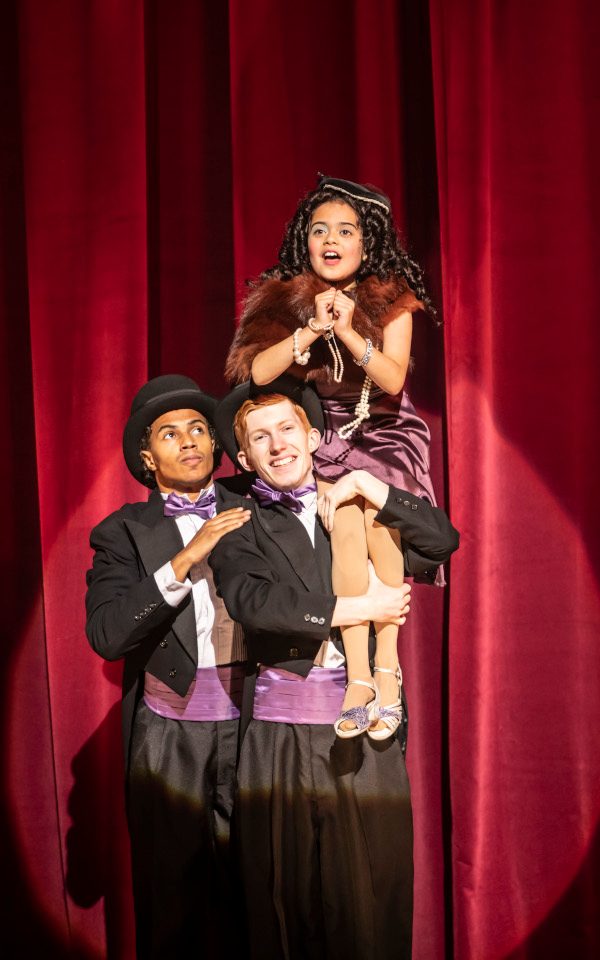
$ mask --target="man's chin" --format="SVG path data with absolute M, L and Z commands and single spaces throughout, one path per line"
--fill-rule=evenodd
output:
M 192 493 L 197 493 L 201 491 L 213 481 L 212 472 L 207 475 L 204 471 L 197 474 L 192 473 L 183 477 L 175 477 L 166 479 L 160 478 L 157 484 L 162 493 L 172 491 L 182 495 Z
M 301 477 L 297 473 L 293 476 L 262 476 L 262 479 L 272 487 L 283 492 L 287 492 L 298 488 L 313 481 L 312 472 L 309 474 L 303 473 Z

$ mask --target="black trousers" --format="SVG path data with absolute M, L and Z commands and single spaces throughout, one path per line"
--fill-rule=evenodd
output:
M 247 955 L 239 890 L 230 845 L 230 828 L 234 795 L 238 721 L 194 722 L 165 719 L 150 711 L 142 700 L 135 716 L 128 784 L 128 810 L 131 842 L 137 949 L 138 958 L 209 958 Z
M 248 911 L 251 957 L 275 960 L 410 960 L 411 950 L 413 869 L 412 864 L 412 821 L 409 786 L 401 746 L 396 737 L 378 744 L 365 736 L 341 741 L 329 725 L 294 725 L 251 720 L 243 743 L 238 774 L 237 820 L 241 865 Z

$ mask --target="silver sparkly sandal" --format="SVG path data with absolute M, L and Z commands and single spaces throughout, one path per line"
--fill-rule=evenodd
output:
M 385 740 L 393 736 L 396 732 L 402 720 L 403 712 L 401 699 L 402 673 L 400 666 L 395 670 L 374 666 L 374 672 L 387 673 L 395 676 L 398 682 L 399 695 L 397 700 L 386 706 L 380 706 L 375 720 L 381 720 L 384 725 L 384 729 L 373 729 L 369 728 L 367 732 L 371 739 L 380 741 Z
M 337 736 L 342 739 L 349 739 L 360 735 L 368 729 L 370 725 L 378 718 L 380 697 L 378 689 L 374 683 L 361 680 L 350 680 L 345 687 L 354 684 L 366 687 L 372 691 L 375 696 L 364 706 L 353 707 L 342 711 L 334 723 L 334 728 Z M 341 729 L 341 724 L 348 720 L 356 725 L 348 730 Z

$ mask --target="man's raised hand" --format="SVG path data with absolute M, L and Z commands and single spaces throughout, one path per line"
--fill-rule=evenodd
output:
M 205 559 L 222 537 L 244 525 L 250 518 L 251 514 L 250 510 L 240 507 L 236 507 L 222 512 L 204 523 L 186 547 L 172 559 L 171 563 L 178 582 L 183 582 L 191 567 Z

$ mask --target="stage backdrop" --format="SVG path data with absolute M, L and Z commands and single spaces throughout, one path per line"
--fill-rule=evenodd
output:
M 600 468 L 595 420 L 598 412 L 598 214 L 598 16 L 592 0 L 442 0 L 283 4 L 270 0 L 11 0 L 0 8 L 0 386 L 7 439 L 0 477 L 3 493 L 3 793 L 0 823 L 6 918 L 0 940 L 11 956 L 131 958 L 133 946 L 118 714 L 120 667 L 95 658 L 85 641 L 83 600 L 89 529 L 109 511 L 144 494 L 123 467 L 119 443 L 132 395 L 148 376 L 177 371 L 193 376 L 210 392 L 224 392 L 221 372 L 246 278 L 274 262 L 284 224 L 319 172 L 372 181 L 390 193 L 404 238 L 424 266 L 446 324 L 440 333 L 422 316 L 416 324 L 411 395 L 432 428 L 432 475 L 463 537 L 446 592 L 418 587 L 400 646 L 411 710 L 409 761 L 415 809 L 415 960 L 544 960 L 598 956 L 600 761 L 598 510 L 591 497 Z

